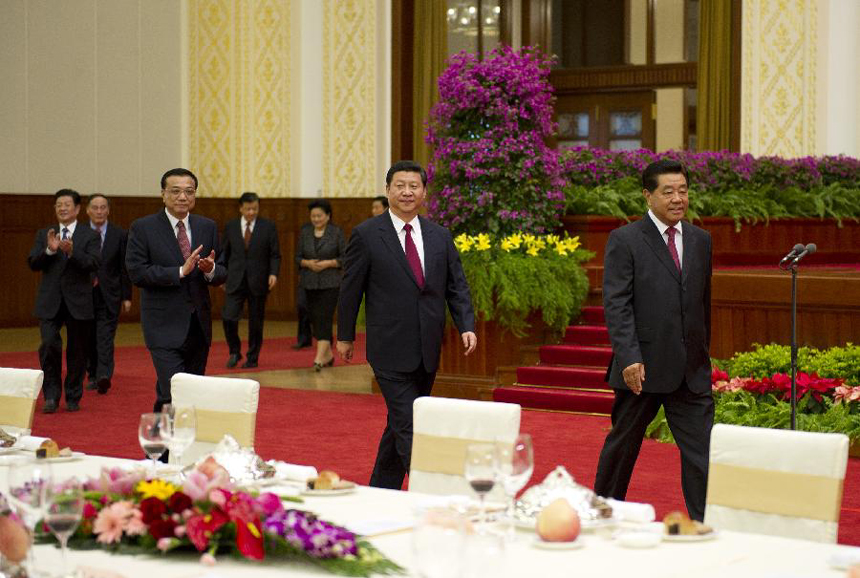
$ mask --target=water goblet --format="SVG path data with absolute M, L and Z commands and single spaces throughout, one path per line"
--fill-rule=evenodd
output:
M 439 508 L 429 508 L 421 513 L 412 535 L 412 546 L 415 567 L 419 578 L 450 578 L 460 576 L 463 563 L 467 521 L 454 510 Z
M 29 533 L 31 542 L 28 549 L 26 566 L 29 576 L 37 576 L 42 575 L 36 570 L 33 549 L 33 537 L 36 525 L 43 516 L 46 508 L 46 496 L 47 488 L 51 482 L 51 471 L 50 464 L 33 458 L 25 458 L 12 462 L 9 466 L 7 477 L 8 489 L 8 503 L 14 507 Z
M 477 443 L 467 445 L 464 468 L 464 476 L 472 488 L 478 495 L 480 502 L 479 527 L 486 528 L 486 513 L 485 498 L 495 485 L 497 473 L 497 458 L 496 445 L 489 443 Z
M 197 422 L 196 411 L 193 406 L 178 406 L 169 404 L 164 407 L 170 409 L 166 412 L 170 417 L 170 440 L 169 447 L 171 455 L 171 462 L 181 465 L 182 461 L 182 455 L 191 445 L 195 441 L 197 428 Z
M 48 486 L 46 500 L 46 508 L 44 520 L 47 526 L 60 543 L 62 555 L 62 577 L 69 577 L 67 561 L 67 546 L 69 537 L 75 532 L 81 520 L 84 506 L 83 488 L 80 481 L 74 477 L 62 483 Z
M 520 434 L 512 441 L 497 441 L 499 477 L 507 499 L 506 516 L 510 525 L 509 538 L 512 538 L 515 530 L 515 502 L 516 494 L 523 488 L 530 478 L 534 469 L 534 457 L 532 440 L 530 434 Z
M 170 430 L 169 415 L 165 413 L 145 413 L 140 416 L 138 434 L 139 442 L 143 450 L 152 461 L 152 474 L 154 478 L 157 471 L 157 462 L 167 449 L 170 441 Z

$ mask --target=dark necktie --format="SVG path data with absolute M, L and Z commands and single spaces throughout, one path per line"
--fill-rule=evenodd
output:
M 177 238 L 182 255 L 185 260 L 187 260 L 191 254 L 191 249 L 190 242 L 187 235 L 184 223 L 182 221 L 178 221 L 176 226 L 177 228 Z
M 252 232 L 251 231 L 250 222 L 249 222 L 247 223 L 246 224 L 246 228 L 244 234 L 244 245 L 246 250 L 249 248 L 251 239 Z
M 419 288 L 423 289 L 424 283 L 424 275 L 422 269 L 420 260 L 417 249 L 411 234 L 412 228 L 411 224 L 405 224 L 404 229 L 406 233 L 405 238 L 405 252 L 407 260 L 415 276 Z
M 63 227 L 62 232 L 62 240 L 67 240 L 68 238 L 69 229 L 67 227 Z
M 96 226 L 95 230 L 98 235 L 99 235 L 100 243 L 100 252 L 102 248 L 103 250 L 103 244 L 104 238 L 102 235 L 102 231 L 101 226 Z
M 668 242 L 667 246 L 678 271 L 681 271 L 681 266 L 680 261 L 675 242 L 675 236 L 677 232 L 674 227 L 667 228 Z

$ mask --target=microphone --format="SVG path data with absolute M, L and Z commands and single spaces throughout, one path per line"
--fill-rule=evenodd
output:
M 803 250 L 793 259 L 792 264 L 793 265 L 797 264 L 802 258 L 809 254 L 815 253 L 818 247 L 813 243 L 808 243 Z
M 793 260 L 796 256 L 802 252 L 805 248 L 803 244 L 797 243 L 792 249 L 779 263 L 780 268 L 781 267 L 788 262 Z

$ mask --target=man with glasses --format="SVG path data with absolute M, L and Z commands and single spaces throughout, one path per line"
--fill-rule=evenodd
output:
M 58 223 L 39 230 L 28 258 L 30 269 L 43 273 L 35 303 L 34 314 L 40 321 L 41 344 L 39 348 L 40 365 L 44 373 L 43 392 L 45 402 L 42 411 L 49 414 L 56 412 L 64 388 L 67 411 L 78 412 L 83 389 L 90 326 L 94 316 L 92 293 L 92 278 L 100 263 L 99 238 L 93 230 L 85 226 L 78 226 L 77 219 L 80 208 L 80 194 L 72 189 L 63 189 L 55 193 L 55 212 Z M 67 365 L 66 380 L 62 383 L 62 339 L 60 331 L 64 324 L 67 331 L 66 361 Z
M 213 220 L 190 213 L 195 206 L 198 183 L 196 176 L 185 168 L 168 170 L 161 178 L 161 196 L 166 209 L 134 221 L 130 230 L 126 255 L 126 266 L 132 282 L 141 289 L 141 321 L 146 345 L 150 352 L 157 374 L 155 412 L 161 411 L 163 405 L 171 402 L 170 380 L 174 374 L 181 372 L 204 375 L 212 336 L 209 285 L 220 285 L 226 280 L 227 272 L 224 266 L 216 263 L 216 256 L 219 251 L 217 228 Z

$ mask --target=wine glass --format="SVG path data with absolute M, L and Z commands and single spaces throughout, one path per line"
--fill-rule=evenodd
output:
M 61 544 L 62 560 L 62 576 L 68 576 L 67 555 L 67 545 L 69 537 L 73 534 L 81 521 L 84 504 L 83 489 L 80 481 L 74 477 L 60 484 L 47 486 L 46 509 L 44 520 L 50 530 Z
M 140 418 L 138 436 L 141 447 L 146 454 L 152 461 L 153 476 L 155 476 L 157 469 L 157 461 L 164 453 L 168 449 L 168 445 L 170 441 L 170 422 L 169 415 L 165 413 L 143 413 Z
M 170 440 L 169 447 L 171 454 L 171 461 L 181 465 L 181 459 L 182 455 L 191 445 L 195 441 L 197 426 L 196 409 L 192 406 L 177 406 L 170 404 L 166 404 L 162 411 L 170 416 Z
M 486 519 L 485 496 L 494 488 L 497 472 L 497 458 L 496 445 L 489 443 L 477 443 L 467 445 L 464 469 L 464 475 L 474 491 L 478 494 L 480 502 L 480 508 L 479 523 L 482 528 L 486 526 Z
M 8 489 L 8 501 L 11 506 L 15 507 L 30 535 L 31 542 L 27 555 L 27 563 L 28 575 L 37 576 L 33 551 L 33 538 L 35 527 L 44 514 L 46 506 L 46 491 L 51 482 L 51 471 L 50 464 L 33 458 L 25 458 L 12 462 L 9 466 L 7 477 Z
M 516 495 L 525 485 L 533 474 L 534 466 L 534 457 L 532 439 L 529 434 L 520 434 L 512 441 L 500 441 L 496 444 L 498 455 L 498 471 L 500 480 L 507 498 L 506 516 L 509 520 L 511 534 L 509 538 L 513 537 L 515 518 L 515 501 Z

